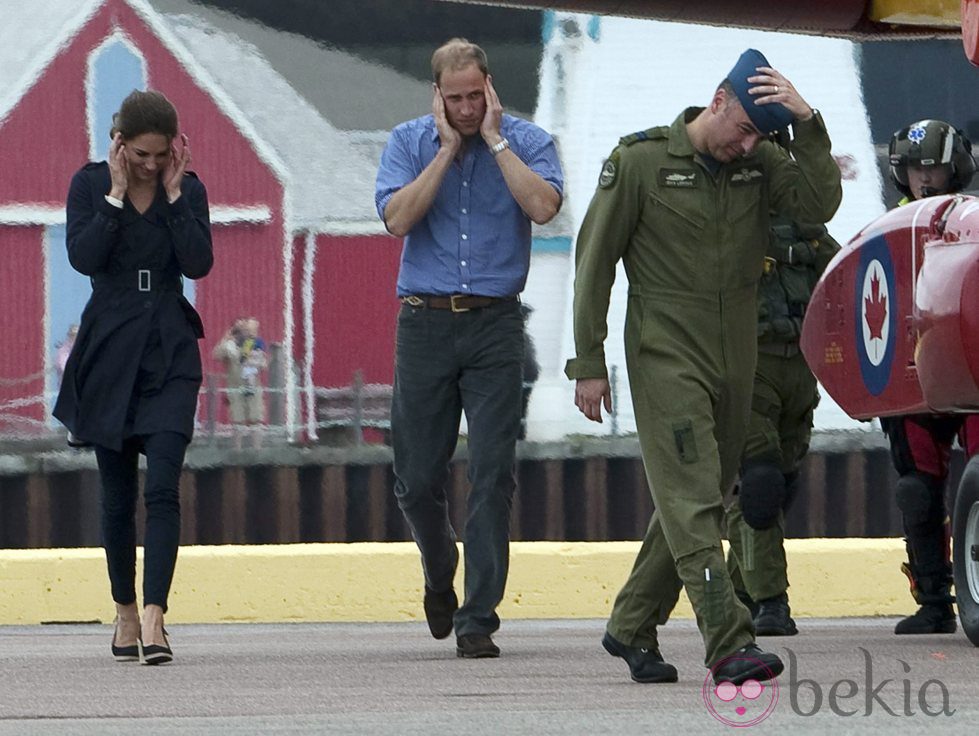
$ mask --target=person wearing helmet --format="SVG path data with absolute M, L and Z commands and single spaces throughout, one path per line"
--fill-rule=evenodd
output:
M 968 186 L 976 169 L 976 163 L 971 151 L 971 143 L 961 131 L 940 120 L 920 120 L 893 133 L 889 148 L 890 173 L 895 186 L 906 197 L 897 204 L 902 205 L 914 200 L 930 196 L 959 192 Z
M 931 634 L 956 632 L 956 620 L 952 605 L 952 568 L 950 558 L 950 525 L 945 497 L 951 447 L 956 437 L 968 457 L 979 449 L 979 414 L 917 414 L 881 418 L 881 425 L 888 437 L 892 459 L 899 478 L 896 485 L 897 502 L 902 515 L 908 559 L 901 567 L 910 582 L 912 596 L 919 605 L 918 611 L 896 623 L 895 634 Z M 976 168 L 969 141 L 961 131 L 941 120 L 920 120 L 894 133 L 889 148 L 890 175 L 896 187 L 904 196 L 899 206 L 924 197 L 960 192 L 969 185 Z

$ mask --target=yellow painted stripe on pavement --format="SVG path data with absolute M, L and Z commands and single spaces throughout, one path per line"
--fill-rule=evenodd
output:
M 423 620 L 420 559 L 413 543 L 316 544 L 181 547 L 167 615 L 169 623 L 280 622 L 387 622 Z M 796 617 L 883 616 L 907 614 L 916 609 L 899 566 L 906 552 L 900 539 L 808 539 L 786 541 L 792 612 Z M 514 542 L 511 546 L 511 564 L 506 596 L 499 609 L 501 618 L 552 619 L 606 618 L 617 592 L 629 574 L 639 542 L 570 543 L 566 542 Z M 114 617 L 103 551 L 97 548 L 74 549 L 0 550 L 0 624 L 32 624 L 57 621 L 111 621 Z M 674 615 L 680 618 L 693 618 L 689 603 L 683 594 Z M 462 591 L 461 566 L 456 590 Z

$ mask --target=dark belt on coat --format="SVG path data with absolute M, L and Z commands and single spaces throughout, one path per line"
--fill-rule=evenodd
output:
M 488 307 L 497 304 L 518 301 L 518 296 L 496 297 L 456 294 L 447 296 L 431 295 L 410 295 L 399 297 L 402 303 L 413 307 L 448 310 L 455 312 L 465 312 Z
M 166 269 L 140 269 L 113 273 L 99 273 L 91 277 L 93 288 L 106 287 L 124 289 L 130 289 L 141 292 L 182 291 L 182 279 L 180 275 Z

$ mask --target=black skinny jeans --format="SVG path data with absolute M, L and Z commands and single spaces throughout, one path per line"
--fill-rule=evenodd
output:
M 136 601 L 135 581 L 136 573 L 136 534 L 135 515 L 138 492 L 138 459 L 141 448 L 145 451 L 147 462 L 144 487 L 145 512 L 143 605 L 160 605 L 165 612 L 176 561 L 180 530 L 180 512 L 178 486 L 188 439 L 176 431 L 126 438 L 120 453 L 98 445 L 95 449 L 102 484 L 102 533 L 113 600 L 126 606 Z

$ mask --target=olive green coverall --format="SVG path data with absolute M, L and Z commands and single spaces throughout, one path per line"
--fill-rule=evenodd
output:
M 606 163 L 577 239 L 574 314 L 576 357 L 565 366 L 569 379 L 607 378 L 604 349 L 610 293 L 618 260 L 622 259 L 629 282 L 625 345 L 639 439 L 655 510 L 630 577 L 616 599 L 607 632 L 629 646 L 658 649 L 656 626 L 666 622 L 684 585 L 705 642 L 708 667 L 755 639 L 750 616 L 735 596 L 722 551 L 723 496 L 735 479 L 745 438 L 756 357 L 756 291 L 766 249 L 772 209 L 807 222 L 827 222 L 835 212 L 841 199 L 840 171 L 830 154 L 830 141 L 820 115 L 794 125 L 793 159 L 769 141 L 762 141 L 752 155 L 720 166 L 713 175 L 693 148 L 685 128 L 703 109 L 690 107 L 670 127 L 658 127 L 623 138 Z
M 816 283 L 840 247 L 822 225 L 802 225 L 778 217 L 771 230 L 764 271 L 759 286 L 757 322 L 758 356 L 747 437 L 742 457 L 742 478 L 759 466 L 768 466 L 777 479 L 780 474 L 785 483 L 768 500 L 775 506 L 766 513 L 772 523 L 764 528 L 753 527 L 744 519 L 740 502 L 729 505 L 727 523 L 731 548 L 728 555 L 728 569 L 735 587 L 746 592 L 753 601 L 761 601 L 782 595 L 788 588 L 787 567 L 784 546 L 784 510 L 791 501 L 800 465 L 809 448 L 814 412 L 819 400 L 817 382 L 804 358 L 799 343 L 804 315 Z M 755 489 L 755 505 L 764 502 L 757 495 L 767 489 Z

